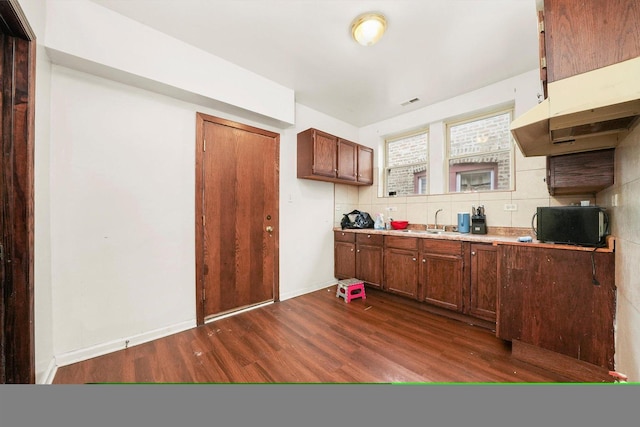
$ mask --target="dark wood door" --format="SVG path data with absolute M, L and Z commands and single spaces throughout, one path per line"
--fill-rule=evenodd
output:
M 459 312 L 462 311 L 462 276 L 463 264 L 462 257 L 458 256 L 438 254 L 422 254 L 421 259 L 421 270 L 420 277 L 422 281 L 422 300 L 429 303 Z
M 34 139 L 35 53 L 36 47 L 35 36 L 16 0 L 0 2 L 0 44 L 2 51 L 0 58 L 0 128 L 2 136 L 0 140 L 0 231 L 0 383 L 35 383 L 34 332 L 34 184 Z
M 469 314 L 476 317 L 491 321 L 496 321 L 497 281 L 497 247 L 490 244 L 471 244 L 471 272 L 470 295 Z
M 197 316 L 200 324 L 211 317 L 277 299 L 278 253 L 278 172 L 279 134 L 216 118 L 198 114 L 199 127 L 197 173 L 200 177 L 197 187 L 197 199 L 200 203 L 197 221 L 196 259 L 198 299 L 201 315 Z

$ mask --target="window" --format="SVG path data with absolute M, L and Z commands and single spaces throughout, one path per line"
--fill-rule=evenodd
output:
M 425 129 L 418 132 L 407 135 L 386 140 L 385 165 L 385 180 L 386 190 L 385 195 L 394 195 L 401 196 L 421 194 L 427 194 L 428 190 L 428 133 Z
M 512 110 L 502 110 L 488 115 L 454 123 L 447 124 L 447 134 L 449 158 L 448 166 L 449 192 L 467 192 L 501 190 L 512 190 L 511 181 L 513 161 L 513 146 L 510 128 Z

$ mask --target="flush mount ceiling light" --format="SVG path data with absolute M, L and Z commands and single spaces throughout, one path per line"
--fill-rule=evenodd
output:
M 365 13 L 355 18 L 352 24 L 351 29 L 353 38 L 360 44 L 364 46 L 369 46 L 378 42 L 385 32 L 387 24 L 384 16 L 378 13 Z

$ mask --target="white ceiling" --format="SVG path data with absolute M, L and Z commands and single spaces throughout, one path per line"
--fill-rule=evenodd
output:
M 536 0 L 230 0 L 92 0 L 97 3 L 295 90 L 296 101 L 311 108 L 360 127 L 441 101 L 537 68 L 538 64 L 538 45 Z M 358 14 L 378 10 L 388 18 L 388 31 L 378 44 L 368 47 L 359 46 L 350 36 L 350 23 Z M 402 107 L 402 102 L 419 97 L 418 102 Z

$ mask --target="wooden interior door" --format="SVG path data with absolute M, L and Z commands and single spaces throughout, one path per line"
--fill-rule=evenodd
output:
M 0 383 L 35 383 L 34 330 L 34 175 L 34 144 L 35 54 L 36 48 L 35 35 L 29 25 L 24 14 L 16 0 L 0 1 L 0 45 L 2 49 L 0 56 L 0 132 L 0 254 Z
M 278 300 L 278 216 L 279 134 L 198 113 L 197 169 L 196 250 L 198 324 L 220 315 L 262 303 Z

